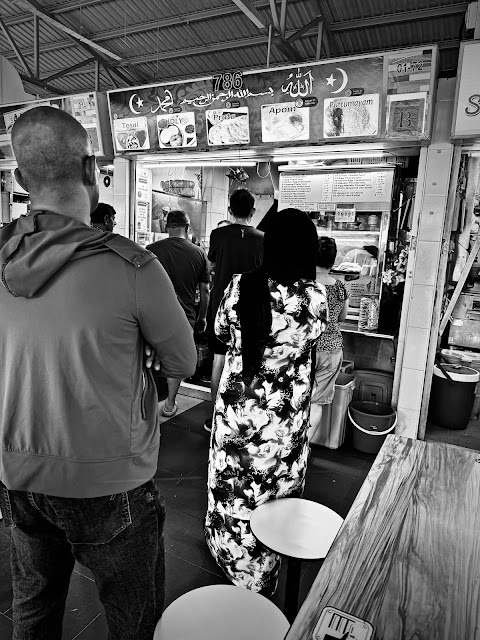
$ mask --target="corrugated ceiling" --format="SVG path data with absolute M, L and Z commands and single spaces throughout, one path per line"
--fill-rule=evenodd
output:
M 267 63 L 268 35 L 248 18 L 232 0 L 38 0 L 34 3 L 60 24 L 68 27 L 92 43 L 122 58 L 117 61 L 106 52 L 86 48 L 40 16 L 39 21 L 39 78 L 24 82 L 27 91 L 42 95 L 78 92 L 95 89 L 95 64 L 91 57 L 100 56 L 100 91 L 130 85 L 195 77 L 220 71 L 264 67 Z M 287 0 L 286 39 L 311 22 L 310 28 L 292 42 L 298 58 L 307 61 L 316 59 L 318 25 L 313 22 L 320 14 L 324 21 L 324 41 L 322 56 L 341 56 L 434 43 L 439 43 L 441 72 L 454 75 L 457 63 L 459 37 L 468 37 L 462 26 L 467 2 L 448 0 Z M 0 0 L 0 17 L 26 64 L 26 69 L 5 34 L 0 29 L 0 54 L 9 59 L 24 77 L 34 75 L 34 30 L 33 15 L 28 9 L 28 1 Z M 272 21 L 270 0 L 251 0 L 265 26 Z M 284 49 L 272 43 L 270 65 L 287 64 L 293 60 Z M 91 59 L 84 67 L 72 69 L 60 77 L 48 78 Z M 279 15 L 282 0 L 275 0 Z M 104 69 L 103 61 L 110 65 L 109 73 Z M 49 85 L 48 89 L 41 88 L 42 82 Z

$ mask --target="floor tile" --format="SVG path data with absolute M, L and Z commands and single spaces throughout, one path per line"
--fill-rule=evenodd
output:
M 161 440 L 158 467 L 167 471 L 182 474 L 187 474 L 194 470 L 199 464 L 202 459 L 207 463 L 209 446 L 209 439 L 202 434 L 193 432 L 189 430 L 176 428 L 174 422 L 174 418 L 163 425 L 161 431 Z M 178 418 L 181 420 L 182 416 Z
M 203 401 L 202 402 L 183 414 L 182 415 L 182 420 L 178 422 L 182 429 L 193 431 L 202 434 L 207 442 L 209 442 L 209 433 L 204 428 L 204 424 L 207 419 L 212 417 L 213 405 L 210 401 Z
M 202 402 L 202 399 L 194 398 L 178 394 L 176 401 L 178 408 L 177 412 L 174 417 L 169 417 L 163 416 L 162 412 L 165 401 L 162 401 L 159 405 L 160 414 L 159 419 L 160 424 L 162 424 L 175 418 L 176 418 L 185 412 L 191 409 Z
M 0 636 L 1 640 L 11 640 L 13 632 L 12 621 L 6 617 L 2 614 L 0 614 Z
M 96 584 L 91 580 L 76 572 L 73 572 L 71 577 L 70 586 L 65 609 L 62 640 L 72 640 L 99 614 L 103 612 L 103 607 L 100 602 Z
M 164 495 L 167 508 L 173 508 L 199 519 L 203 519 L 205 515 L 207 506 L 207 496 L 205 476 L 199 473 L 185 477 Z
M 206 544 L 203 528 L 203 521 L 197 520 L 193 527 L 184 534 L 171 548 L 168 552 L 172 555 L 213 573 L 223 576 L 223 573 L 213 558 Z
M 199 521 L 198 519 L 172 507 L 168 507 L 166 515 L 165 530 L 165 550 L 168 551 L 185 536 L 187 532 L 191 530 Z M 184 557 L 180 555 L 179 557 Z
M 166 556 L 166 606 L 188 591 L 204 586 L 219 584 L 228 584 L 227 579 L 196 566 L 167 553 Z
M 335 506 L 343 502 L 346 498 L 354 484 L 358 484 L 360 479 L 357 477 L 342 473 L 322 470 L 310 467 L 307 473 L 304 493 L 303 497 L 320 503 L 334 510 Z

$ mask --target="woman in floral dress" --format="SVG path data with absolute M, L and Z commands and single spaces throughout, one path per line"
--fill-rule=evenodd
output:
M 307 435 L 310 407 L 312 350 L 326 325 L 327 307 L 323 288 L 315 282 L 315 257 L 319 246 L 315 226 L 306 214 L 293 208 L 277 213 L 274 226 L 264 234 L 264 266 L 250 274 L 235 275 L 226 291 L 216 317 L 215 332 L 229 345 L 215 406 L 208 470 L 208 507 L 205 522 L 206 541 L 213 556 L 226 575 L 235 584 L 270 596 L 276 590 L 281 558 L 260 543 L 251 532 L 250 515 L 255 507 L 269 500 L 302 495 L 309 452 Z

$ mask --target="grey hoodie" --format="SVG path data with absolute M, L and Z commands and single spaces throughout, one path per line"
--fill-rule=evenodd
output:
M 61 497 L 88 498 L 123 492 L 141 485 L 155 474 L 160 440 L 156 389 L 150 372 L 144 368 L 144 340 L 148 341 L 160 356 L 163 375 L 180 378 L 193 375 L 196 363 L 196 352 L 191 329 L 163 267 L 153 255 L 130 240 L 109 232 L 100 232 L 66 216 L 41 212 L 17 219 L 0 230 L 0 352 L 1 374 L 0 401 L 0 479 L 9 489 L 37 492 Z

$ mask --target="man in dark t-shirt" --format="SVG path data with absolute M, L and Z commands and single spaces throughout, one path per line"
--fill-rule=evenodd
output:
M 212 269 L 214 276 L 208 315 L 208 331 L 210 348 L 213 352 L 214 357 L 211 380 L 211 391 L 212 401 L 215 402 L 217 392 L 226 354 L 226 345 L 215 337 L 214 326 L 215 317 L 226 289 L 230 283 L 233 275 L 250 271 L 260 266 L 263 260 L 263 233 L 251 226 L 250 222 L 255 210 L 255 199 L 253 195 L 248 189 L 239 188 L 230 197 L 229 213 L 233 217 L 234 223 L 215 229 L 211 232 L 208 258 L 212 264 Z M 212 421 L 207 421 L 205 427 L 208 431 Z
M 165 269 L 171 280 L 180 303 L 193 329 L 196 329 L 198 333 L 203 333 L 206 329 L 206 317 L 209 299 L 209 291 L 210 273 L 208 261 L 204 250 L 192 243 L 188 238 L 190 223 L 188 215 L 180 210 L 173 210 L 168 213 L 166 224 L 166 230 L 170 237 L 151 244 L 147 248 L 155 254 Z M 168 378 L 168 395 L 163 408 L 163 414 L 169 418 L 177 412 L 176 397 L 181 380 Z M 200 288 L 200 306 L 197 318 L 196 299 L 197 286 Z

